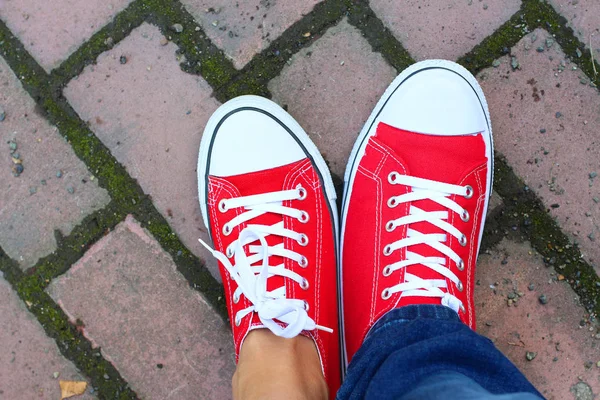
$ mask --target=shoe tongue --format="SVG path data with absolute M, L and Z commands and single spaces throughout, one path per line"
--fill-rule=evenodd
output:
M 296 162 L 271 169 L 223 178 L 235 186 L 239 191 L 242 197 L 247 196 L 287 190 L 284 187 L 289 174 L 301 164 L 307 161 L 304 159 Z M 279 214 L 268 213 L 251 220 L 246 224 L 257 225 L 274 225 L 283 221 L 283 216 Z M 280 276 L 272 276 L 267 281 L 267 290 L 272 291 L 285 286 L 284 278 Z M 270 235 L 265 238 L 269 246 L 274 246 L 283 243 L 283 238 L 279 236 Z M 284 263 L 284 258 L 279 256 L 269 256 L 269 266 L 276 266 Z M 260 245 L 259 240 L 245 246 L 246 254 L 249 254 L 249 245 Z M 251 265 L 258 266 L 262 266 L 262 258 L 260 261 Z
M 454 136 L 447 136 L 415 133 L 396 128 L 380 122 L 377 129 L 376 139 L 391 148 L 402 162 L 411 176 L 452 184 L 458 184 L 464 176 L 486 161 L 485 143 L 481 134 Z M 424 279 L 444 279 L 444 277 L 430 268 L 420 264 L 407 267 L 405 271 Z M 425 234 L 437 233 L 446 234 L 449 241 L 450 235 L 429 222 L 410 223 L 409 228 Z M 426 257 L 446 257 L 441 253 L 426 244 L 409 246 L 407 250 Z M 410 204 L 425 211 L 448 211 L 450 216 L 452 211 L 431 200 L 419 200 Z M 399 305 L 405 305 L 417 303 L 440 304 L 440 298 L 411 296 L 401 298 Z M 446 266 L 453 262 L 447 259 Z

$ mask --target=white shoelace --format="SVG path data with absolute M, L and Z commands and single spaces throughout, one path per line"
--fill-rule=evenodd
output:
M 256 312 L 261 322 L 276 335 L 287 338 L 295 337 L 303 330 L 312 330 L 317 329 L 329 332 L 334 330 L 316 324 L 307 314 L 308 304 L 302 300 L 286 298 L 285 285 L 272 291 L 267 291 L 267 279 L 273 276 L 279 276 L 290 279 L 299 284 L 302 289 L 308 289 L 309 282 L 299 274 L 285 268 L 284 264 L 269 266 L 269 257 L 273 255 L 294 260 L 305 269 L 308 265 L 307 258 L 298 253 L 285 248 L 283 243 L 273 246 L 267 245 L 266 236 L 273 235 L 293 239 L 303 246 L 308 244 L 308 236 L 285 228 L 282 221 L 272 225 L 248 225 L 226 250 L 226 254 L 216 251 L 199 238 L 200 243 L 209 250 L 216 259 L 221 262 L 238 286 L 233 295 L 233 302 L 237 304 L 242 293 L 252 305 L 236 313 L 234 322 L 238 327 L 243 318 Z M 222 200 L 218 206 L 221 212 L 236 208 L 243 207 L 246 211 L 233 218 L 223 226 L 223 234 L 227 236 L 239 225 L 267 213 L 273 213 L 298 219 L 302 224 L 309 221 L 309 213 L 281 205 L 286 200 L 303 200 L 306 196 L 306 191 L 300 185 L 296 189 Z M 249 245 L 249 256 L 244 250 L 244 246 L 257 241 L 261 244 Z M 284 329 L 274 319 L 287 325 Z M 230 262 L 230 257 L 234 257 L 235 265 Z M 263 260 L 261 265 L 251 265 Z
M 460 292 L 464 289 L 463 284 L 456 275 L 445 264 L 447 260 L 443 257 L 426 257 L 406 249 L 406 259 L 386 266 L 382 273 L 387 276 L 400 269 L 419 264 L 431 269 L 446 279 L 423 279 L 413 274 L 406 272 L 404 282 L 383 290 L 381 294 L 383 299 L 389 299 L 394 293 L 402 292 L 402 296 L 440 297 L 443 305 L 450 307 L 457 313 L 459 309 L 465 311 L 464 305 L 457 297 L 441 289 L 448 289 L 446 278 L 454 284 Z M 405 194 L 391 197 L 388 201 L 388 207 L 393 208 L 400 204 L 422 200 L 430 200 L 451 211 L 459 214 L 461 219 L 466 222 L 470 219 L 469 213 L 449 197 L 453 195 L 460 195 L 470 199 L 474 193 L 471 186 L 459 186 L 426 179 L 402 175 L 393 171 L 388 177 L 389 184 L 411 186 L 411 191 Z M 410 246 L 425 244 L 451 259 L 460 271 L 464 270 L 464 262 L 451 248 L 444 244 L 447 240 L 447 234 L 424 234 L 409 227 L 407 231 L 407 237 L 384 246 L 384 255 L 389 256 L 395 251 Z M 462 246 L 467 246 L 467 237 L 455 227 L 449 223 L 449 211 L 439 211 L 427 212 L 411 204 L 408 215 L 388 222 L 385 229 L 390 232 L 400 226 L 422 222 L 427 222 L 437 227 L 457 239 Z

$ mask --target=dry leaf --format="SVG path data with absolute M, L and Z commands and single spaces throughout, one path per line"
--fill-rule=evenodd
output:
M 87 381 L 66 381 L 60 380 L 59 383 L 61 391 L 61 400 L 69 398 L 73 396 L 80 395 L 84 393 L 87 387 Z
M 302 35 L 302 36 L 306 38 L 311 36 L 311 33 L 309 32 L 307 32 Z

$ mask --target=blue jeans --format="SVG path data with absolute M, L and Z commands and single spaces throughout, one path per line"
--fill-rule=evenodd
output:
M 412 305 L 393 310 L 385 315 L 374 325 L 362 346 L 351 361 L 346 378 L 337 394 L 337 399 L 398 399 L 407 400 L 468 399 L 511 400 L 538 400 L 543 397 L 522 374 L 494 345 L 490 340 L 478 334 L 462 323 L 455 312 L 445 306 L 427 305 Z

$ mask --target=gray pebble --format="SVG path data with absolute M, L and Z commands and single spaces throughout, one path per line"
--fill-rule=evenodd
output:
M 487 10 L 488 9 L 488 5 L 486 4 L 484 4 L 483 7 L 484 10 Z
M 517 297 L 515 293 L 512 292 L 507 295 L 508 299 L 515 299 Z
M 560 112 L 556 112 L 555 115 L 556 118 L 560 118 L 562 117 L 562 113 Z
M 0 105 L 0 122 L 4 121 L 6 117 L 6 114 L 3 108 Z
M 108 374 L 104 374 L 103 377 L 105 380 L 109 380 L 110 378 Z
M 127 62 L 127 57 L 123 55 L 121 55 L 119 59 L 120 64 L 126 64 Z
M 57 178 L 61 178 L 63 174 L 61 170 L 59 170 L 58 172 L 57 170 L 56 176 Z
M 74 189 L 72 186 L 68 186 L 67 189 L 67 191 L 71 194 L 73 194 L 75 190 Z
M 600 202 L 600 198 L 596 197 L 593 197 L 592 199 L 595 203 L 599 203 Z
M 184 32 L 183 31 L 183 26 L 181 24 L 177 23 L 173 25 L 172 24 L 171 29 L 174 31 L 178 33 Z
M 594 233 L 593 232 L 588 235 L 588 239 L 591 241 L 595 241 L 596 238 Z
M 37 188 L 35 187 L 30 187 L 29 190 L 30 195 L 32 195 L 36 193 L 37 192 Z
M 537 353 L 535 352 L 531 352 L 527 351 L 526 354 L 526 358 L 529 362 L 530 361 L 534 360 L 537 355 Z
M 582 52 L 578 47 L 576 50 L 577 57 L 580 58 L 582 56 Z
M 24 168 L 22 164 L 17 164 L 14 166 L 14 170 L 17 175 L 17 176 L 21 174 L 24 170 Z
M 8 144 L 9 144 L 9 148 L 11 151 L 11 153 L 17 150 L 18 147 L 16 142 L 14 141 L 9 141 Z
M 528 286 L 528 290 L 531 291 L 533 291 L 535 289 L 535 285 L 532 283 L 531 282 Z
M 492 63 L 492 66 L 495 68 L 499 67 L 501 64 L 502 63 L 498 60 L 494 60 Z
M 593 392 L 591 388 L 587 383 L 583 382 L 579 382 L 570 388 L 570 392 L 574 395 L 574 400 L 593 400 L 594 396 Z
M 542 134 L 546 133 L 546 129 L 542 128 L 541 130 L 540 128 L 540 133 L 542 133 Z
M 536 51 L 540 53 L 543 52 L 545 51 L 543 50 L 545 50 L 543 46 L 540 46 L 536 48 Z
M 513 70 L 519 69 L 520 65 L 516 57 L 514 56 L 512 56 L 511 59 L 511 66 Z
M 546 295 L 545 294 L 541 294 L 543 295 L 540 295 L 538 299 L 539 301 L 542 305 L 546 305 L 548 303 L 548 299 Z
M 46 185 L 47 183 L 48 182 L 44 179 L 42 179 L 41 182 L 42 185 Z
M 551 38 L 547 38 L 545 44 L 546 42 L 546 47 L 548 48 L 552 47 L 553 43 L 554 45 L 554 40 Z
M 589 174 L 589 178 L 592 179 L 596 178 L 598 176 L 597 172 L 590 172 Z

